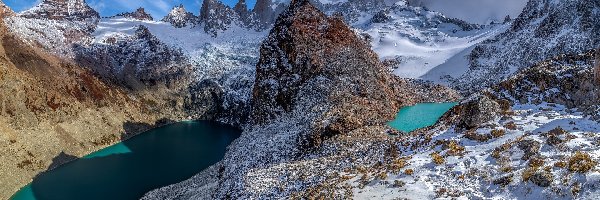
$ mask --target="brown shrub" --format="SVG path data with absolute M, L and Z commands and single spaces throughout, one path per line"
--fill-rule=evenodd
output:
M 461 146 L 458 142 L 453 140 L 443 145 L 442 149 L 448 149 L 446 153 L 451 156 L 456 156 L 463 155 L 465 150 L 465 147 Z
M 481 142 L 485 142 L 491 139 L 492 137 L 491 135 L 483 134 L 476 133 L 475 131 L 467 131 L 464 136 L 466 138 L 472 140 Z
M 558 161 L 560 162 L 556 162 L 554 165 L 554 167 L 560 168 L 564 168 L 563 169 L 567 167 L 567 163 L 563 161 Z
M 437 165 L 441 165 L 445 163 L 445 161 L 444 157 L 439 154 L 438 152 L 433 152 L 435 153 L 431 153 L 430 155 L 432 158 L 433 163 Z
M 534 168 L 539 168 L 545 164 L 545 162 L 542 157 L 536 156 L 534 157 L 532 157 L 529 161 L 528 166 Z
M 518 128 L 518 127 L 515 122 L 512 121 L 507 123 L 503 126 L 507 129 L 510 130 L 517 130 Z
M 573 172 L 583 173 L 587 173 L 595 167 L 597 163 L 591 159 L 591 157 L 589 154 L 577 151 L 569 160 L 568 163 L 568 169 Z
M 491 136 L 495 138 L 497 138 L 501 137 L 505 135 L 505 131 L 502 129 L 496 129 L 491 131 Z
M 530 167 L 526 169 L 525 169 L 522 174 L 522 181 L 525 182 L 529 181 L 531 177 L 535 174 L 537 170 L 534 168 Z

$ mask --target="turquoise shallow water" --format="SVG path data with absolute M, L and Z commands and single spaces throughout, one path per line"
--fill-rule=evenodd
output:
M 123 200 L 138 199 L 150 190 L 185 180 L 222 159 L 229 144 L 240 135 L 241 131 L 235 128 L 217 123 L 204 121 L 196 121 L 192 122 L 183 122 L 155 129 L 139 135 L 125 141 L 93 153 L 38 176 L 28 185 L 14 195 L 10 200 L 109 200 Z
M 398 130 L 405 132 L 411 132 L 415 130 L 429 126 L 434 125 L 440 117 L 458 103 L 450 102 L 452 103 L 423 103 L 412 106 L 402 108 L 398 113 L 395 120 L 389 123 L 390 126 Z

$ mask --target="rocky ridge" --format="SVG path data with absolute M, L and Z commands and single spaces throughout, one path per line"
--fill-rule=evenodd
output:
M 76 21 L 87 22 L 93 24 L 97 23 L 100 17 L 98 12 L 97 12 L 86 3 L 85 0 L 42 0 L 38 5 L 28 10 L 19 13 L 20 17 L 28 18 L 41 19 L 59 20 Z
M 149 14 L 145 12 L 145 9 L 140 7 L 133 12 L 128 12 L 122 13 L 115 15 L 118 17 L 123 17 L 131 19 L 140 20 L 152 21 L 154 20 L 152 16 Z
M 190 12 L 189 12 L 184 8 L 183 4 L 180 5 L 175 7 L 170 11 L 168 15 L 164 17 L 161 21 L 170 23 L 171 24 L 175 27 L 177 28 L 181 28 L 195 24 L 197 20 L 195 16 Z
M 546 0 L 530 0 L 524 10 L 515 20 L 510 28 L 505 32 L 478 45 L 469 56 L 469 70 L 461 77 L 454 81 L 453 87 L 466 92 L 474 92 L 485 87 L 498 83 L 520 69 L 532 66 L 537 63 L 562 54 L 578 54 L 596 48 L 600 45 L 600 28 L 598 20 L 600 16 L 600 1 L 590 1 L 584 0 L 568 1 Z
M 17 35 L 30 45 L 44 49 L 49 52 L 65 57 L 71 57 L 74 55 L 70 45 L 77 43 L 88 43 L 92 41 L 91 33 L 94 32 L 100 19 L 99 14 L 94 10 L 83 0 L 43 0 L 36 6 L 30 9 L 17 14 L 16 16 L 8 17 L 4 19 L 6 25 L 10 31 Z
M 226 30 L 236 23 L 239 18 L 234 10 L 228 6 L 224 4 L 218 0 L 207 0 L 203 1 L 199 17 L 198 15 L 199 25 L 203 26 L 205 32 L 210 33 L 216 36 L 218 32 Z

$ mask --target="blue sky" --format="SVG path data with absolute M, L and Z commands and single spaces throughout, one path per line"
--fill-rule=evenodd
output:
M 155 18 L 160 19 L 168 13 L 172 7 L 183 3 L 187 10 L 196 14 L 198 14 L 201 6 L 202 0 L 86 0 L 87 3 L 101 14 L 101 16 L 111 16 L 119 13 L 132 11 L 139 7 L 143 7 Z M 20 11 L 25 10 L 37 4 L 42 0 L 2 0 L 15 11 Z M 237 0 L 220 0 L 232 7 L 239 1 Z M 247 4 L 251 9 L 253 7 L 256 0 L 246 0 Z

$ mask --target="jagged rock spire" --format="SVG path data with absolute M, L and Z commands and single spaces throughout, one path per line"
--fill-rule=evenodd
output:
M 212 33 L 215 37 L 219 31 L 223 31 L 230 27 L 233 22 L 238 19 L 238 17 L 235 11 L 221 2 L 217 0 L 204 0 L 200 12 L 199 18 L 199 23 L 204 25 L 204 30 L 208 33 Z
M 118 14 L 117 16 L 139 20 L 149 21 L 153 21 L 153 17 L 150 14 L 146 13 L 144 8 L 141 7 L 137 9 L 133 12 L 129 12 Z
M 161 21 L 171 23 L 174 27 L 179 28 L 194 24 L 196 20 L 196 18 L 191 12 L 187 12 L 187 11 L 181 3 L 180 5 L 173 8 L 168 15 L 164 17 Z
M 272 8 L 272 0 L 257 0 L 253 10 L 260 24 L 261 28 L 265 28 L 269 26 L 273 22 L 275 18 L 275 14 L 273 9 Z
M 251 23 L 252 13 L 249 11 L 246 3 L 245 0 L 239 0 L 237 4 L 234 6 L 234 10 L 237 14 L 238 15 L 240 20 L 243 24 L 243 25 L 247 26 Z

